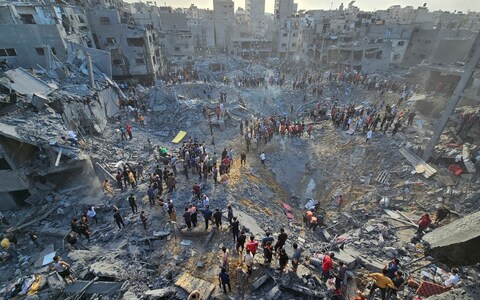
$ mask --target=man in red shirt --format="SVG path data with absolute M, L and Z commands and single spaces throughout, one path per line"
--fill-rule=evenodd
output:
M 419 221 L 416 223 L 419 225 L 417 230 L 417 234 L 421 234 L 423 231 L 424 230 L 429 227 L 429 226 L 432 222 L 432 220 L 430 218 L 428 213 L 424 213 L 426 214 L 423 214 Z
M 126 125 L 126 130 L 130 140 L 132 140 L 133 136 L 132 135 L 132 126 L 129 124 Z
M 257 250 L 258 246 L 258 242 L 255 240 L 254 235 L 252 235 L 250 236 L 250 240 L 246 245 L 246 249 L 248 249 L 251 253 L 254 257 Z
M 331 271 L 333 267 L 333 263 L 332 259 L 335 257 L 334 253 L 330 253 L 330 255 L 326 254 L 325 255 L 322 262 L 322 278 L 325 283 L 328 279 L 330 275 L 330 271 Z
M 199 184 L 197 183 L 195 183 L 192 189 L 193 190 L 193 194 L 198 198 L 199 201 L 201 198 L 201 188 Z

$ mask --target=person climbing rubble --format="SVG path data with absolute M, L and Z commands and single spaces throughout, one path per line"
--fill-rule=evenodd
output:
M 421 235 L 423 232 L 425 230 L 429 227 L 432 222 L 428 213 L 424 213 L 421 217 L 417 222 L 418 226 L 416 233 L 417 235 Z
M 387 276 L 388 272 L 388 270 L 383 268 L 382 273 L 372 273 L 368 274 L 369 277 L 374 279 L 375 281 L 372 286 L 370 290 L 370 299 L 373 299 L 373 297 L 377 288 L 380 290 L 381 294 L 381 298 L 382 300 L 386 300 L 387 292 L 387 288 L 395 289 L 395 287 L 391 279 Z
M 102 185 L 102 190 L 106 196 L 107 194 L 108 192 L 111 196 L 115 196 L 115 194 L 108 180 L 109 179 L 105 179 Z
M 67 279 L 71 281 L 69 282 L 71 283 L 75 282 L 75 278 L 73 276 L 71 272 L 70 265 L 61 259 L 61 257 L 57 255 L 56 254 L 53 258 L 53 262 L 48 271 L 49 272 L 52 270 L 56 270 L 56 271 L 62 278 L 65 282 L 66 284 L 70 284 L 67 280 Z

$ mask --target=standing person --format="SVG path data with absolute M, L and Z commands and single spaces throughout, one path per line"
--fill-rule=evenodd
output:
M 285 250 L 285 249 L 282 248 L 280 252 L 279 261 L 279 269 L 282 273 L 284 271 L 288 264 L 288 260 L 289 260 L 288 256 Z
M 53 258 L 53 263 L 49 270 L 50 271 L 54 269 L 57 271 L 57 272 L 67 284 L 68 284 L 67 278 L 68 279 L 72 282 L 69 283 L 73 283 L 75 280 L 72 275 L 70 271 L 70 265 L 62 260 L 60 256 L 56 255 Z
M 132 213 L 138 213 L 138 208 L 136 202 L 136 200 L 133 194 L 132 192 L 128 198 L 128 201 L 130 206 L 132 210 Z
M 372 286 L 370 292 L 370 298 L 373 299 L 373 297 L 377 288 L 380 289 L 381 293 L 381 300 L 385 300 L 386 298 L 387 287 L 394 289 L 394 285 L 392 281 L 387 275 L 388 270 L 384 269 L 383 268 L 382 273 L 374 273 L 368 274 L 369 277 L 374 279 L 376 281 L 375 282 Z
M 400 271 L 396 271 L 395 274 L 394 278 L 392 280 L 393 283 L 395 288 L 393 289 L 389 289 L 387 299 L 398 299 L 398 295 L 397 294 L 398 292 L 402 287 L 405 281 L 403 277 L 403 273 Z
M 293 245 L 294 253 L 291 260 L 292 262 L 292 268 L 295 273 L 297 272 L 298 267 L 300 260 L 302 251 L 304 251 L 297 245 L 299 244 L 295 243 Z
M 121 140 L 125 140 L 127 139 L 126 132 L 125 128 L 122 126 L 120 126 L 119 131 L 120 129 L 121 136 Z
M 170 198 L 169 200 L 168 198 L 167 203 L 167 210 L 169 217 L 169 222 L 176 222 L 176 214 L 174 206 Z
M 147 230 L 147 223 L 148 217 L 146 216 L 144 211 L 141 211 L 140 218 L 145 230 Z
M 336 275 L 335 280 L 335 287 L 337 290 L 342 288 L 341 287 L 342 285 L 345 286 L 347 285 L 347 281 L 348 279 L 346 273 L 348 269 L 345 265 L 343 261 L 339 261 L 339 265 L 338 272 Z
M 244 248 L 246 240 L 246 236 L 243 230 L 240 232 L 240 236 L 237 237 L 236 249 L 237 253 L 243 253 Z M 240 247 L 242 249 L 239 251 Z
M 205 229 L 207 232 L 209 223 L 211 220 L 213 215 L 211 211 L 209 210 L 208 205 L 202 212 L 205 222 Z
M 152 185 L 149 185 L 148 190 L 147 188 L 147 193 L 149 200 L 150 207 L 153 207 L 155 204 L 155 190 Z
M 222 251 L 221 260 L 222 268 L 223 268 L 228 271 L 229 269 L 229 257 L 230 253 L 228 249 L 224 246 L 223 248 L 222 246 Z
M 372 135 L 373 133 L 371 128 L 367 133 L 366 142 L 367 142 L 367 144 L 372 137 Z
M 222 287 L 223 285 L 223 290 L 226 295 L 227 293 L 226 286 L 228 286 L 230 293 L 231 291 L 230 277 L 225 268 L 222 268 L 220 273 L 219 274 L 219 286 Z
M 136 176 L 137 174 L 137 178 L 139 181 L 141 177 L 143 180 L 144 176 L 143 174 L 144 172 L 144 167 L 142 163 L 140 162 L 138 162 L 137 167 L 136 166 L 137 170 Z
M 127 123 L 126 128 L 127 133 L 129 137 L 129 140 L 132 140 L 133 138 L 132 131 L 132 127 L 131 125 Z
M 129 171 L 128 174 L 128 179 L 130 184 L 132 188 L 135 188 L 136 187 L 136 183 L 135 176 L 133 172 L 134 171 Z
M 217 184 L 218 180 L 218 169 L 215 163 L 213 166 L 212 176 L 213 174 L 214 183 Z
M 264 247 L 264 253 L 265 263 L 270 264 L 272 260 L 273 254 L 273 246 L 271 241 L 267 241 Z
M 80 236 L 84 235 L 87 239 L 89 243 L 90 241 L 90 231 L 88 225 L 88 221 L 86 217 L 86 215 L 84 218 L 83 216 L 78 224 L 78 232 Z
M 430 218 L 428 213 L 424 213 L 417 223 L 418 225 L 417 232 L 415 233 L 419 234 L 423 233 L 423 231 L 429 227 L 432 222 Z
M 196 182 L 193 186 L 192 188 L 192 192 L 194 196 L 198 198 L 199 201 L 201 198 L 201 189 L 200 185 Z
M 209 199 L 208 195 L 204 194 L 203 196 L 203 200 L 202 203 L 204 208 L 208 208 L 210 203 L 209 204 Z
M 122 183 L 123 177 L 122 172 L 118 171 L 116 177 L 115 177 L 116 179 L 118 188 L 120 188 L 122 192 L 123 190 L 123 181 Z
M 252 274 L 253 268 L 253 264 L 254 258 L 249 249 L 247 247 L 246 252 L 246 253 L 243 260 L 245 263 L 247 267 L 247 272 L 250 276 Z
M 241 166 L 245 165 L 246 163 L 246 155 L 244 151 L 242 151 L 240 155 L 241 161 Z
M 233 148 L 230 148 L 228 156 L 230 161 L 230 164 L 233 165 L 234 157 L 234 152 Z
M 189 209 L 191 220 L 192 226 L 195 227 L 197 226 L 198 219 L 197 212 L 197 208 L 192 204 L 189 205 Z
M 394 125 L 393 131 L 392 132 L 392 136 L 394 136 L 398 131 L 401 126 L 401 124 L 398 120 Z
M 451 214 L 451 211 L 447 208 L 443 206 L 439 206 L 436 213 L 436 216 L 434 224 L 437 225 L 441 222 Z
M 213 219 L 214 217 L 215 224 L 217 228 L 221 229 L 222 225 L 222 213 L 218 207 L 217 207 L 214 214 L 213 215 Z
M 183 170 L 184 175 L 185 175 L 187 181 L 189 179 L 188 170 L 188 166 L 187 159 L 185 159 L 182 164 Z
M 223 173 L 220 178 L 220 181 L 223 187 L 224 191 L 226 191 L 227 183 L 228 185 L 229 176 L 228 176 L 226 171 L 224 172 Z
M 98 224 L 98 220 L 96 214 L 96 213 L 93 206 L 92 206 L 88 208 L 87 214 L 88 218 L 91 218 L 89 219 L 95 222 L 95 224 Z
M 274 250 L 277 254 L 279 253 L 278 250 L 283 248 L 283 247 L 285 244 L 288 237 L 288 235 L 284 232 L 284 228 L 282 228 L 280 229 L 280 233 L 278 236 L 276 244 L 275 242 Z
M 232 235 L 233 233 L 233 241 L 236 242 L 236 241 L 239 237 L 239 222 L 236 217 L 233 217 L 231 225 Z
M 261 163 L 265 168 L 265 163 L 266 157 L 265 153 L 262 151 L 261 156 L 260 154 Z
M 228 205 L 227 208 L 227 218 L 230 225 L 231 226 L 232 224 L 234 215 L 233 214 L 233 209 L 231 205 Z
M 115 223 L 116 223 L 120 230 L 121 229 L 125 227 L 124 221 L 123 223 L 123 218 L 120 213 L 119 209 L 116 207 L 114 207 L 114 215 L 113 215 Z
M 183 215 L 184 220 L 186 225 L 187 225 L 188 230 L 190 230 L 192 226 L 191 219 L 191 214 L 188 207 L 185 207 L 185 211 Z
M 330 255 L 326 254 L 324 256 L 322 263 L 322 278 L 324 283 L 329 279 L 330 275 L 330 273 L 333 267 L 333 263 L 332 259 L 335 257 L 334 253 L 330 253 Z
M 255 239 L 254 235 L 252 235 L 250 236 L 250 240 L 251 241 L 247 242 L 246 247 L 248 251 L 249 249 L 252 254 L 252 256 L 255 256 L 258 246 L 258 242 Z
M 342 208 L 343 204 L 344 201 L 343 196 L 341 193 L 338 197 L 338 211 L 340 212 Z
M 70 231 L 66 238 L 68 246 L 68 249 L 69 247 L 70 251 L 74 251 L 76 248 L 76 244 L 78 239 L 77 238 L 77 233 L 73 231 Z

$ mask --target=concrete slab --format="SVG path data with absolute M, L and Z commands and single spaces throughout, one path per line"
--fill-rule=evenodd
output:
M 480 212 L 476 212 L 468 215 L 451 223 L 434 230 L 423 237 L 424 241 L 429 242 L 429 247 L 426 251 L 426 255 L 429 255 L 450 266 L 459 266 L 472 265 L 478 263 L 480 260 L 480 231 L 477 229 L 480 228 Z
M 257 289 L 265 283 L 270 277 L 269 275 L 265 274 L 256 280 L 252 285 L 252 290 L 256 290 Z
M 252 217 L 244 212 L 236 210 L 236 216 L 241 225 L 242 226 L 248 228 L 251 233 L 255 235 L 257 239 L 262 237 L 265 233 L 265 232 L 262 228 L 258 226 L 258 222 Z
M 269 300 L 273 300 L 280 299 L 282 293 L 278 287 L 279 286 L 274 286 L 268 293 L 266 296 L 266 299 Z
M 77 280 L 72 284 L 65 286 L 65 293 L 77 293 L 81 291 L 86 287 L 84 292 L 87 294 L 110 294 L 118 291 L 122 287 L 123 282 L 95 282 L 90 285 L 90 281 L 85 281 Z
M 215 285 L 210 282 L 194 277 L 188 273 L 183 273 L 180 277 L 175 283 L 175 285 L 183 289 L 188 293 L 190 293 L 195 290 L 199 290 L 201 295 L 199 296 L 204 299 L 208 299 L 215 289 Z

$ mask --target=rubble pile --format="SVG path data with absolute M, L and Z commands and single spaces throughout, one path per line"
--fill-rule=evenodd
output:
M 45 144 L 58 148 L 59 156 L 48 155 L 43 169 L 55 171 L 70 164 L 63 156 L 87 158 L 92 169 L 84 167 L 53 176 L 40 175 L 40 164 L 28 182 L 54 185 L 23 210 L 4 212 L 2 231 L 9 242 L 16 234 L 17 246 L 2 250 L 1 281 L 6 283 L 0 292 L 3 297 L 30 290 L 40 299 L 58 298 L 113 299 L 185 299 L 197 289 L 204 298 L 266 299 L 328 299 L 338 293 L 334 278 L 322 278 L 323 260 L 328 253 L 335 253 L 335 265 L 342 260 L 348 269 L 343 295 L 350 300 L 357 290 L 371 285 L 369 274 L 381 272 L 390 261 L 398 259 L 405 278 L 420 285 L 425 282 L 441 284 L 448 278 L 451 265 L 428 256 L 429 238 L 449 226 L 443 224 L 476 217 L 463 217 L 477 210 L 480 183 L 474 161 L 478 147 L 475 142 L 452 145 L 447 131 L 436 152 L 449 154 L 427 162 L 420 159 L 418 150 L 432 130 L 434 121 L 419 113 L 415 125 L 403 128 L 397 133 L 375 131 L 371 141 L 365 141 L 365 132 L 360 128 L 352 132 L 333 126 L 331 118 L 331 106 L 353 106 L 355 111 L 398 103 L 398 93 L 388 91 L 384 93 L 319 75 L 324 94 L 314 94 L 310 88 L 293 88 L 304 70 L 291 70 L 283 75 L 281 66 L 219 59 L 200 59 L 197 66 L 200 80 L 173 84 L 158 82 L 152 87 L 137 85 L 121 92 L 116 84 L 98 75 L 93 89 L 71 74 L 72 86 L 64 82 L 46 95 L 43 105 L 31 106 L 31 96 L 20 97 L 15 108 L 0 118 L 2 137 L 14 138 L 36 146 Z M 289 235 L 284 248 L 290 260 L 285 273 L 276 257 L 271 263 L 264 261 L 260 247 L 249 275 L 241 253 L 237 252 L 226 210 L 228 205 L 248 238 L 252 235 L 259 242 L 270 233 L 276 242 L 282 228 Z M 190 168 L 185 175 L 183 149 L 191 146 L 209 156 L 233 155 L 227 182 L 215 183 L 211 175 L 204 176 Z M 247 148 L 246 132 L 257 125 L 284 119 L 313 126 L 313 133 L 284 136 L 277 131 L 268 139 L 261 137 Z M 439 224 L 431 224 L 424 239 L 416 233 L 419 218 L 427 211 L 433 216 L 439 205 L 450 208 L 450 217 Z M 69 263 L 77 281 L 66 286 L 57 273 L 48 271 L 55 253 Z M 232 290 L 226 297 L 217 286 L 224 246 L 227 250 Z M 96 219 L 88 218 L 89 234 L 78 234 L 75 249 L 71 249 L 71 231 L 77 219 L 94 207 Z M 201 215 L 208 206 L 191 191 L 196 182 L 200 183 L 202 196 L 207 196 L 209 209 L 222 211 L 222 225 L 216 226 Z M 460 264 L 461 287 L 476 283 L 478 269 Z M 160 169 L 166 188 L 150 202 L 149 187 L 157 182 L 152 175 Z M 198 226 L 189 229 L 183 214 L 190 203 L 198 208 Z M 313 210 L 324 221 L 313 228 L 306 220 L 306 210 Z M 267 82 L 249 87 L 237 83 L 246 78 L 268 78 Z M 302 250 L 298 269 L 294 271 L 291 261 L 295 252 L 294 243 Z M 68 136 L 70 131 L 77 133 L 78 145 L 60 141 L 60 136 Z M 78 181 L 74 186 L 60 186 L 58 177 Z M 413 297 L 418 288 L 406 287 L 399 293 Z M 313 118 L 311 113 L 318 106 L 326 112 L 321 118 Z M 415 110 L 415 103 L 406 101 L 400 109 Z M 455 175 L 450 166 L 455 162 L 463 172 Z M 447 291 L 455 295 L 471 293 L 466 289 Z M 173 142 L 180 130 L 186 132 L 182 140 Z M 39 247 L 30 236 L 30 231 L 38 235 Z M 240 162 L 240 152 L 246 152 L 246 164 Z M 120 215 L 125 226 L 112 222 Z M 173 207 L 176 212 L 175 223 L 169 213 Z M 261 152 L 267 155 L 264 162 L 259 161 Z M 130 127 L 131 139 L 123 130 Z M 11 274 L 20 278 L 11 281 Z M 129 176 L 135 172 L 133 183 Z

